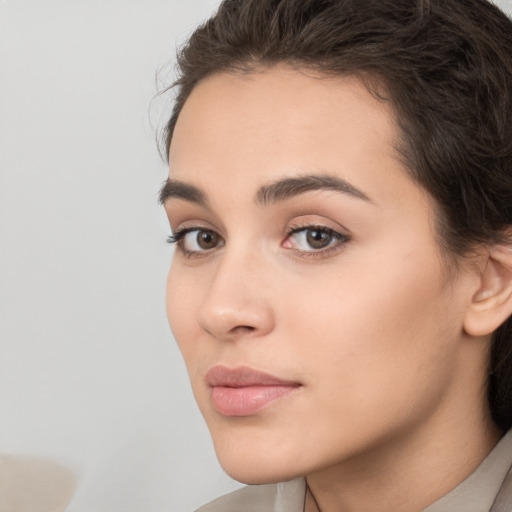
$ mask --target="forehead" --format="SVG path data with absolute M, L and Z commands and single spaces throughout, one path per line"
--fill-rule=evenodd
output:
M 248 74 L 221 73 L 210 76 L 199 83 L 186 101 L 175 128 L 169 156 L 171 177 L 198 184 L 207 189 L 221 183 L 255 190 L 263 183 L 278 178 L 313 172 L 334 174 L 345 179 L 349 178 L 356 186 L 365 187 L 369 177 L 372 181 L 386 179 L 386 167 L 402 167 L 400 155 L 395 148 L 398 134 L 391 106 L 371 94 L 358 78 L 351 76 L 328 76 L 306 70 L 296 70 L 282 65 L 269 68 L 262 68 Z M 371 176 L 362 169 L 372 169 Z

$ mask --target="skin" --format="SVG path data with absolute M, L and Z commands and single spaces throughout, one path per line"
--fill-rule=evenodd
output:
M 244 75 L 218 74 L 204 80 L 194 88 L 178 120 L 170 151 L 171 178 L 199 188 L 208 204 L 180 197 L 168 197 L 164 203 L 173 231 L 203 229 L 216 237 L 210 250 L 197 245 L 197 231 L 190 232 L 178 244 L 169 275 L 167 298 L 169 321 L 187 366 L 195 396 L 209 427 L 220 462 L 229 475 L 245 483 L 270 483 L 306 475 L 310 493 L 306 510 L 339 511 L 421 511 L 469 475 L 497 442 L 500 433 L 490 420 L 485 394 L 489 335 L 470 336 L 463 327 L 477 295 L 481 292 L 483 263 L 479 260 L 461 260 L 458 272 L 449 271 L 436 241 L 434 200 L 410 178 L 395 148 L 399 134 L 389 105 L 374 98 L 355 77 L 328 78 L 279 66 Z M 245 417 L 227 417 L 214 409 L 204 374 L 217 363 L 232 368 L 247 366 L 302 385 L 296 391 Z M 311 175 L 343 178 L 367 197 L 333 190 L 316 190 L 265 203 L 255 201 L 260 188 L 281 179 Z M 307 244 L 306 231 L 290 234 L 291 230 L 310 226 L 323 227 L 342 234 L 320 250 Z

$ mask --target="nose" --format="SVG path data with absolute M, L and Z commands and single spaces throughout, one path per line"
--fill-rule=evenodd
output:
M 249 255 L 234 254 L 230 255 L 226 253 L 219 261 L 207 292 L 200 307 L 198 318 L 199 324 L 202 329 L 218 340 L 231 341 L 242 338 L 257 338 L 265 336 L 274 329 L 274 311 L 271 305 L 271 293 L 268 285 L 268 273 L 262 257 L 254 254 Z

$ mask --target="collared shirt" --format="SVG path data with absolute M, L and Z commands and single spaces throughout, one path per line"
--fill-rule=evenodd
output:
M 491 507 L 504 479 L 512 465 L 512 430 L 509 430 L 496 446 L 472 474 L 451 491 L 426 508 L 423 512 L 487 512 Z M 512 502 L 510 508 L 512 512 Z
M 492 505 L 508 472 L 512 466 L 512 429 L 499 442 L 492 451 L 476 469 L 473 473 L 448 493 L 422 511 L 424 512 L 488 512 Z M 303 512 L 306 487 L 304 478 L 300 478 L 292 481 L 276 484 L 249 486 L 221 497 L 200 508 L 195 512 Z M 509 509 L 512 512 L 512 502 Z

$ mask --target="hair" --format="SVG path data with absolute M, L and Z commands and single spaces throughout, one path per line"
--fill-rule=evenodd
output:
M 218 72 L 245 73 L 282 63 L 301 69 L 318 71 L 327 76 L 357 75 L 371 92 L 393 106 L 401 136 L 400 150 L 412 177 L 432 195 L 437 205 L 437 231 L 441 246 L 449 255 L 464 256 L 480 243 L 508 242 L 512 220 L 512 21 L 494 5 L 483 0 L 224 0 L 215 14 L 195 31 L 178 53 L 177 93 L 172 114 L 165 128 L 165 150 L 168 157 L 175 124 L 186 101 L 198 81 Z M 489 366 L 488 397 L 492 418 L 504 431 L 512 426 L 512 317 L 493 333 Z

